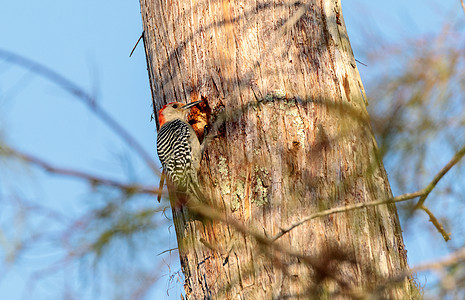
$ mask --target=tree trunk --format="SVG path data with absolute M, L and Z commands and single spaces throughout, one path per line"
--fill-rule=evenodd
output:
M 377 154 L 377 148 L 366 112 L 364 91 L 349 42 L 339 1 L 322 0 L 286 1 L 189 0 L 140 0 L 147 61 L 155 111 L 171 101 L 191 102 L 205 95 L 218 128 L 213 131 L 217 136 L 209 146 L 199 174 L 200 184 L 212 206 L 218 208 L 225 218 L 234 218 L 252 232 L 270 238 L 280 233 L 281 229 L 317 211 L 340 206 L 389 198 L 391 191 L 383 165 Z M 185 291 L 188 299 L 264 299 L 307 298 L 310 294 L 318 298 L 356 297 L 366 293 L 380 293 L 383 298 L 410 299 L 414 288 L 410 279 L 404 276 L 408 271 L 405 249 L 395 205 L 382 205 L 314 219 L 295 228 L 271 243 L 266 239 L 251 235 L 228 222 L 193 220 L 186 208 L 173 210 L 182 268 L 185 275 Z

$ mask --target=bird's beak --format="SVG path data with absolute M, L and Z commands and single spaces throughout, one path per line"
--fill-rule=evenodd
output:
M 187 104 L 181 107 L 185 110 L 186 110 L 202 102 L 203 102 L 203 100 L 199 100 L 199 101 L 192 102 Z

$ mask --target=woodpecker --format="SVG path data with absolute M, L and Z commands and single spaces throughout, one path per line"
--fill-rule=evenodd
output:
M 202 199 L 200 191 L 198 187 L 197 174 L 200 164 L 202 153 L 199 141 L 192 127 L 186 120 L 187 115 L 190 109 L 197 104 L 203 102 L 202 100 L 185 104 L 177 102 L 168 103 L 158 112 L 160 127 L 157 138 L 157 150 L 164 172 L 169 180 L 175 185 L 177 191 L 186 192 L 194 195 L 198 200 Z

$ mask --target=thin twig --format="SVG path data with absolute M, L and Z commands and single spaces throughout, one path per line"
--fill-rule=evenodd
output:
M 140 41 L 143 37 L 144 33 L 144 30 L 141 35 L 137 41 L 130 54 L 129 57 L 131 57 L 136 48 Z
M 333 214 L 345 212 L 363 208 L 368 207 L 400 202 L 410 200 L 417 197 L 420 197 L 425 192 L 422 190 L 414 193 L 405 194 L 392 198 L 385 200 L 379 200 L 370 202 L 360 203 L 355 204 L 341 207 L 337 207 L 329 209 L 314 213 L 296 222 L 285 228 L 281 228 L 281 231 L 272 238 L 273 242 L 279 238 L 293 229 L 313 219 Z
M 461 0 L 461 4 L 464 12 L 465 14 L 465 5 L 463 0 Z
M 465 248 L 462 248 L 457 251 L 443 258 L 435 260 L 434 262 L 427 262 L 401 272 L 397 276 L 385 278 L 385 282 L 377 285 L 376 292 L 374 295 L 367 291 L 363 293 L 364 295 L 363 299 L 379 299 L 379 292 L 384 290 L 390 286 L 403 282 L 405 279 L 414 277 L 414 274 L 419 272 L 433 270 L 443 271 L 443 269 L 460 263 L 465 263 Z
M 13 156 L 31 164 L 41 168 L 48 172 L 58 174 L 65 176 L 77 178 L 86 180 L 91 184 L 96 184 L 109 186 L 117 188 L 128 193 L 148 194 L 153 195 L 158 193 L 158 189 L 143 186 L 135 184 L 127 184 L 123 183 L 110 179 L 95 176 L 90 174 L 75 170 L 57 167 L 50 164 L 42 159 L 36 157 L 29 154 L 24 153 L 14 149 L 2 147 L 0 150 L 7 155 Z
M 271 248 L 288 256 L 296 258 L 303 262 L 308 266 L 311 267 L 318 272 L 323 272 L 328 277 L 339 283 L 342 287 L 347 288 L 347 284 L 343 279 L 339 278 L 334 274 L 329 273 L 325 271 L 326 266 L 322 265 L 318 258 L 303 254 L 288 248 L 284 245 L 280 245 L 279 243 L 274 243 L 274 241 L 258 231 L 250 229 L 249 227 L 233 218 L 208 205 L 192 200 L 186 203 L 188 206 L 190 211 L 198 215 L 206 218 L 210 220 L 218 221 L 230 226 L 238 232 L 255 239 L 260 244 Z
M 170 254 L 172 250 L 173 251 L 178 250 L 178 247 L 175 248 L 169 249 L 168 249 L 161 252 L 156 255 L 157 256 L 158 256 L 167 252 L 170 252 Z
M 450 169 L 456 164 L 460 161 L 465 154 L 465 145 L 464 147 L 460 149 L 448 163 L 447 165 L 442 168 L 424 190 L 427 192 L 423 195 L 422 195 L 415 207 L 415 209 L 419 209 L 424 203 L 430 192 L 434 189 L 437 184 Z
M 148 165 L 156 175 L 160 175 L 159 169 L 155 164 L 153 159 L 135 139 L 113 118 L 101 107 L 96 103 L 95 98 L 88 93 L 76 84 L 53 70 L 41 64 L 12 52 L 6 50 L 0 49 L 0 55 L 4 60 L 21 67 L 30 70 L 36 74 L 51 81 L 74 96 L 88 106 L 89 109 L 95 114 L 126 142 L 128 146 L 132 147 Z
M 421 265 L 414 267 L 411 270 L 412 273 L 428 270 L 435 270 L 442 269 L 449 266 L 456 264 L 460 262 L 465 262 L 465 248 L 463 248 L 442 259 L 437 260 L 433 262 L 421 264 Z
M 433 179 L 428 185 L 428 186 L 421 190 L 413 193 L 405 194 L 385 200 L 381 200 L 363 203 L 359 203 L 346 206 L 333 208 L 318 212 L 305 217 L 299 221 L 292 224 L 286 228 L 282 228 L 280 232 L 273 237 L 272 240 L 276 240 L 296 227 L 301 225 L 313 219 L 337 213 L 345 212 L 357 209 L 368 207 L 400 202 L 420 197 L 419 203 L 421 206 L 416 207 L 421 208 L 427 212 L 432 222 L 443 236 L 446 241 L 450 240 L 450 235 L 446 233 L 444 229 L 430 211 L 422 208 L 424 201 L 428 195 L 434 188 L 442 177 L 456 164 L 457 164 L 465 154 L 465 146 L 457 152 L 451 160 Z M 433 223 L 435 219 L 437 223 Z
M 426 206 L 423 205 L 419 208 L 425 211 L 428 215 L 430 219 L 430 220 L 437 229 L 441 234 L 446 242 L 450 240 L 451 239 L 450 237 L 451 233 L 447 233 L 445 230 L 443 226 L 437 219 L 434 215 Z
M 355 61 L 366 67 L 369 67 L 364 63 L 362 62 L 357 59 L 355 59 Z

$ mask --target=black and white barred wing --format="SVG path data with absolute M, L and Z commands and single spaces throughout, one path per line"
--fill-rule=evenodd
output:
M 163 168 L 168 178 L 179 188 L 184 189 L 187 187 L 189 178 L 189 172 L 192 162 L 191 151 L 189 143 L 189 129 L 188 125 L 180 120 L 174 120 L 163 125 L 158 132 L 157 141 L 157 152 Z

